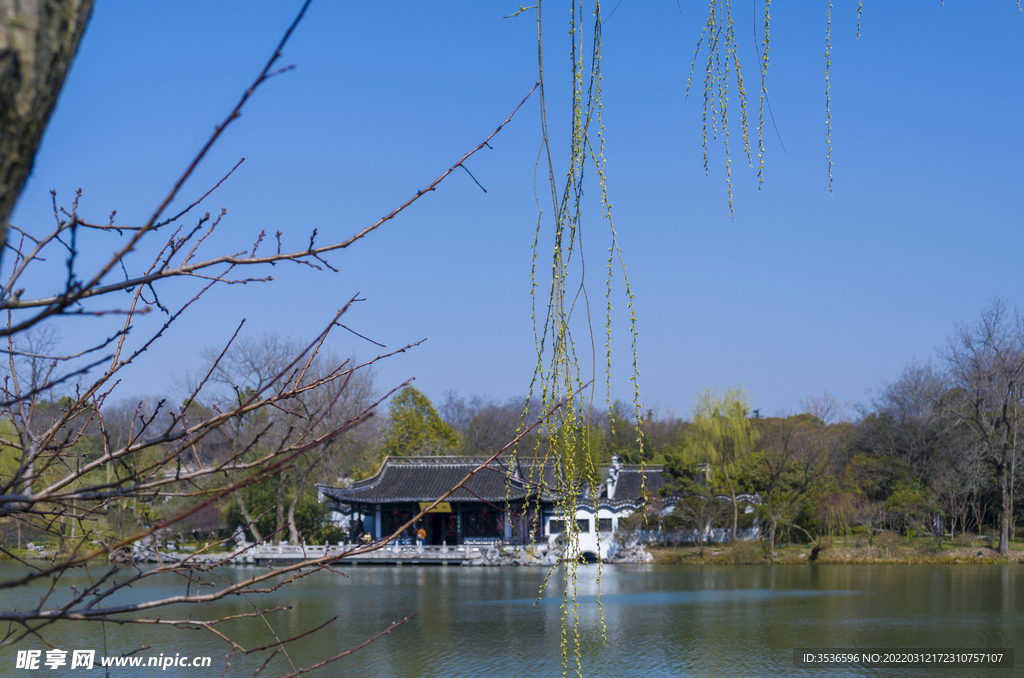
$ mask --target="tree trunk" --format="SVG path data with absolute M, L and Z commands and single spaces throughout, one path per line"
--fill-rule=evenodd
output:
M 1011 506 L 1009 492 L 1009 481 L 1008 476 L 1009 468 L 1007 464 L 1003 463 L 999 465 L 998 470 L 1001 498 L 1001 502 L 999 518 L 999 542 L 998 553 L 1003 556 L 1008 555 L 1009 545 L 1008 541 Z
M 281 534 L 285 526 L 285 516 L 284 501 L 285 491 L 284 472 L 278 476 L 277 495 L 275 507 L 275 529 L 272 543 L 279 546 L 281 539 Z
M 768 543 L 768 551 L 769 557 L 772 561 L 774 558 L 774 551 L 777 523 L 777 518 L 773 515 L 770 516 L 770 525 Z
M 92 11 L 94 0 L 0 0 L 0 254 L 5 243 L 8 220 L 31 169 L 35 154 Z
M 302 541 L 296 526 L 295 515 L 296 507 L 301 495 L 297 490 L 295 495 L 289 504 L 287 512 L 287 521 L 289 532 L 289 539 L 291 544 L 298 544 Z
M 1015 515 L 1013 509 L 1015 502 L 1015 465 L 1017 454 L 1017 435 L 1018 423 L 1015 417 L 1013 423 L 1013 442 L 1010 451 L 1010 455 L 1011 463 L 1009 473 L 1009 504 L 1010 508 L 1009 515 L 1009 537 L 1011 542 L 1015 541 L 1016 528 L 1015 525 Z
M 235 489 L 233 492 L 236 502 L 245 521 L 256 542 L 259 543 L 263 541 L 255 522 L 251 517 L 249 513 L 239 490 Z
M 733 517 L 732 536 L 731 540 L 733 544 L 737 541 L 738 529 L 738 503 L 733 483 L 723 467 L 722 471 L 730 490 L 731 499 L 733 506 Z
M 306 483 L 312 477 L 316 462 L 309 469 L 304 472 L 300 473 L 297 468 L 294 474 L 294 495 L 289 505 L 287 515 L 287 520 L 291 542 L 297 544 L 301 542 L 301 536 L 297 529 L 295 518 L 295 512 L 299 501 L 305 491 Z
M 982 536 L 982 519 L 980 509 L 980 501 L 976 495 L 975 498 L 971 503 L 971 512 L 976 524 L 975 524 L 978 539 Z

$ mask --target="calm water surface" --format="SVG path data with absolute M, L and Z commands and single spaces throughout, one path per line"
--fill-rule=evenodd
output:
M 811 565 L 803 566 L 607 566 L 601 580 L 602 606 L 597 606 L 597 566 L 579 568 L 579 634 L 584 675 L 601 677 L 734 676 L 1001 676 L 1024 675 L 1024 655 L 1017 657 L 1017 669 L 976 668 L 798 669 L 792 665 L 792 648 L 967 647 L 1024 647 L 1024 568 L 1019 566 Z M 223 630 L 249 648 L 299 634 L 339 614 L 339 618 L 313 638 L 299 640 L 289 652 L 296 666 L 309 664 L 353 646 L 412 612 L 414 620 L 356 653 L 312 675 L 386 677 L 493 677 L 554 676 L 561 675 L 561 596 L 564 570 L 558 569 L 535 607 L 546 570 L 514 568 L 405 567 L 349 567 L 344 574 L 317 573 L 270 597 L 251 599 L 263 608 L 291 605 L 293 609 L 272 614 L 273 633 L 259 620 L 225 624 Z M 160 676 L 222 675 L 226 649 L 208 633 L 149 627 L 107 627 L 78 624 L 54 628 L 48 637 L 62 649 L 96 649 L 98 653 L 119 654 L 147 644 L 153 647 L 140 654 L 214 655 L 214 669 L 167 669 Z M 237 598 L 190 610 L 195 619 L 253 612 L 251 601 Z M 27 607 L 38 601 L 43 586 L 1 594 L 4 607 Z M 252 675 L 259 662 L 235 654 L 225 675 Z M 163 586 L 134 591 L 126 598 L 179 594 L 182 587 L 167 580 Z M 15 649 L 0 650 L 0 675 L 31 675 L 15 669 Z M 279 655 L 261 675 L 279 676 L 291 670 L 287 659 Z M 152 669 L 112 669 L 111 675 L 156 675 Z M 0 563 L 2 580 L 17 574 L 18 566 Z M 239 578 L 255 568 L 234 568 L 224 575 Z M 46 649 L 30 640 L 16 649 Z M 89 574 L 82 571 L 74 583 L 81 586 Z M 576 672 L 575 658 L 569 655 L 570 675 Z M 165 618 L 190 612 L 164 612 Z

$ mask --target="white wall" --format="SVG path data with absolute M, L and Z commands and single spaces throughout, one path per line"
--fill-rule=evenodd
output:
M 579 553 L 589 553 L 604 559 L 614 552 L 615 546 L 611 536 L 618 527 L 618 521 L 632 514 L 634 509 L 628 508 L 614 510 L 600 506 L 595 517 L 594 507 L 589 507 L 578 507 L 575 514 L 576 519 L 580 521 L 587 521 L 587 531 L 580 531 L 578 535 L 579 541 Z M 552 520 L 558 521 L 562 518 L 557 515 L 550 515 L 545 518 L 544 531 L 550 538 L 557 538 L 560 532 L 552 532 L 550 524 Z M 599 519 L 608 519 L 612 521 L 611 531 L 598 533 L 597 528 Z

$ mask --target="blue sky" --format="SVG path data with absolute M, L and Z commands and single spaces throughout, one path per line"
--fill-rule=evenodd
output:
M 833 3 L 831 103 L 834 184 L 830 195 L 825 157 L 824 3 L 774 3 L 768 94 L 776 127 L 766 127 L 766 172 L 761 191 L 734 135 L 734 208 L 730 219 L 720 143 L 711 146 L 711 172 L 705 177 L 701 148 L 701 91 L 685 99 L 686 77 L 707 9 L 698 2 L 622 0 L 604 26 L 604 95 L 609 187 L 621 243 L 637 299 L 641 392 L 646 406 L 686 417 L 700 388 L 742 384 L 763 414 L 797 410 L 799 400 L 825 391 L 856 404 L 913 358 L 929 359 L 959 321 L 972 321 L 993 295 L 1024 308 L 1019 272 L 1023 240 L 1024 18 L 1013 2 L 865 3 L 859 42 L 855 1 Z M 518 3 L 345 3 L 317 1 L 285 50 L 282 63 L 298 67 L 263 87 L 192 179 L 177 202 L 187 205 L 245 156 L 247 161 L 205 204 L 229 212 L 207 254 L 248 249 L 260 230 L 284 232 L 285 246 L 304 247 L 314 227 L 320 242 L 348 237 L 410 197 L 492 132 L 537 80 L 535 21 L 531 10 L 508 20 Z M 506 397 L 526 393 L 534 361 L 529 293 L 530 247 L 537 218 L 533 170 L 541 140 L 537 95 L 469 166 L 486 194 L 462 171 L 371 237 L 330 260 L 339 274 L 277 265 L 273 283 L 217 289 L 170 331 L 163 344 L 123 376 L 120 396 L 175 392 L 175 382 L 199 365 L 199 351 L 226 341 L 244 316 L 248 333 L 276 331 L 307 341 L 356 293 L 366 298 L 345 320 L 350 327 L 392 348 L 427 337 L 423 346 L 380 365 L 377 382 L 383 389 L 410 377 L 437 402 L 446 390 Z M 118 224 L 142 223 L 263 65 L 300 3 L 139 3 L 100 1 L 93 16 L 11 223 L 42 229 L 51 223 L 50 188 L 64 205 L 82 187 L 81 213 L 101 222 L 116 208 Z M 568 8 L 545 4 L 548 109 L 556 162 L 564 163 L 569 123 Z M 587 191 L 588 286 L 600 332 L 607 227 L 597 218 L 597 183 Z M 615 297 L 613 397 L 630 398 L 630 353 L 624 299 Z M 757 91 L 754 5 L 737 1 L 733 15 L 751 99 Z M 61 325 L 65 345 L 111 334 L 110 319 L 79 318 Z M 337 354 L 372 357 L 377 347 L 340 333 L 330 346 Z M 197 286 L 178 282 L 166 288 L 164 303 L 187 300 Z M 53 270 L 34 279 L 39 294 L 52 293 L 59 279 Z M 96 240 L 84 253 L 94 258 L 114 247 L 114 240 Z M 154 315 L 140 325 L 136 341 L 159 319 Z M 127 262 L 137 270 L 146 263 L 141 253 Z

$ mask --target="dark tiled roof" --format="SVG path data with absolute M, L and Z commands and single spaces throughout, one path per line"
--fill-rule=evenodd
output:
M 642 493 L 649 499 L 658 498 L 660 488 L 667 482 L 661 468 L 648 466 L 641 471 L 639 466 L 629 466 L 623 468 L 619 471 L 613 498 L 606 502 L 612 506 L 631 505 L 639 506 L 643 501 Z
M 343 488 L 318 486 L 323 493 L 336 501 L 344 503 L 380 504 L 433 501 L 457 484 L 472 470 L 485 460 L 463 457 L 428 457 L 398 458 L 388 457 L 375 476 Z M 526 486 L 515 476 L 508 488 L 508 473 L 505 465 L 495 462 L 474 475 L 465 485 L 447 498 L 452 501 L 499 503 L 509 499 L 515 501 L 521 500 L 528 495 Z
M 354 504 L 385 504 L 433 501 L 459 482 L 472 470 L 483 462 L 485 458 L 453 457 L 388 457 L 373 477 L 342 488 L 317 485 L 321 491 L 336 502 Z M 529 496 L 535 497 L 540 485 L 546 490 L 561 486 L 552 460 L 523 459 L 513 467 L 514 472 L 510 484 L 507 466 L 500 460 L 481 470 L 448 498 L 452 501 L 501 503 L 507 499 L 519 502 Z M 648 499 L 657 498 L 666 480 L 660 467 L 623 466 L 619 471 L 613 498 L 608 499 L 606 482 L 601 484 L 598 505 L 613 508 L 627 506 L 638 507 L 644 503 L 644 493 Z M 581 505 L 594 505 L 589 485 L 584 482 L 578 500 Z M 557 500 L 548 490 L 542 493 L 544 502 Z M 611 468 L 603 468 L 598 470 L 603 479 L 608 480 Z

